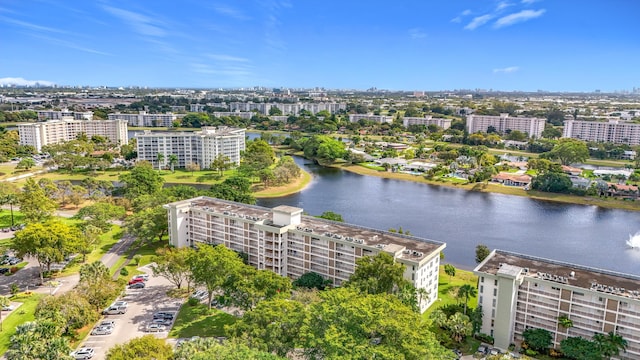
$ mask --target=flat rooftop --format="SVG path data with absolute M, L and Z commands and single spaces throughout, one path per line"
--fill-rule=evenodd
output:
M 419 262 L 445 244 L 442 242 L 380 230 L 317 218 L 310 216 L 302 215 L 301 223 L 296 225 L 299 230 L 313 235 L 329 237 L 352 242 L 359 245 L 364 245 L 377 248 L 391 253 L 402 252 L 399 258 Z M 244 204 L 206 197 L 200 197 L 193 199 L 180 201 L 172 204 L 190 204 L 191 208 L 197 208 L 230 216 L 236 216 L 270 226 L 281 227 L 272 223 L 274 211 L 270 208 Z M 285 206 L 286 208 L 299 209 L 294 207 Z
M 557 261 L 504 251 L 498 249 L 478 267 L 474 271 L 495 275 L 505 267 L 511 268 L 513 266 L 529 270 L 525 275 L 530 278 L 546 280 L 599 292 L 640 299 L 640 276 L 627 274 Z

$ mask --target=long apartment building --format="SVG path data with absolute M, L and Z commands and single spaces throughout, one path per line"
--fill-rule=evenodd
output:
M 240 152 L 245 150 L 245 129 L 222 127 L 203 127 L 201 131 L 191 132 L 154 132 L 148 130 L 136 134 L 138 159 L 148 161 L 158 166 L 158 153 L 163 154 L 162 166 L 168 166 L 170 155 L 176 155 L 178 160 L 174 167 L 183 168 L 190 163 L 197 163 L 202 169 L 209 168 L 211 163 L 220 155 L 226 156 L 230 162 L 239 165 L 240 161 Z
M 423 117 L 403 117 L 403 126 L 407 127 L 411 125 L 424 125 L 426 126 L 431 125 L 435 125 L 445 130 L 451 127 L 452 119 L 440 118 L 434 118 L 430 115 L 426 115 Z
M 17 124 L 20 140 L 20 145 L 29 145 L 34 147 L 39 153 L 44 145 L 57 144 L 76 139 L 78 134 L 83 133 L 90 138 L 95 135 L 105 137 L 111 144 L 118 145 L 123 145 L 128 144 L 127 128 L 127 122 L 123 120 L 76 120 L 70 117 L 59 120 L 52 120 L 44 122 Z
M 332 281 L 335 286 L 339 286 L 353 274 L 357 258 L 365 256 L 373 256 L 381 252 L 389 253 L 405 267 L 404 277 L 412 282 L 416 287 L 425 289 L 429 294 L 421 299 L 420 310 L 424 311 L 438 298 L 439 254 L 446 247 L 444 243 L 342 223 L 302 215 L 303 209 L 290 206 L 279 206 L 272 209 L 205 197 L 199 197 L 167 204 L 170 244 L 176 247 L 193 246 L 200 244 L 222 244 L 231 249 L 248 254 L 249 263 L 259 269 L 266 269 L 294 279 L 305 273 L 313 271 Z
M 529 328 L 547 329 L 553 336 L 553 344 L 558 349 L 562 340 L 571 337 L 581 337 L 591 339 L 594 334 L 613 332 L 623 337 L 629 343 L 626 352 L 619 355 L 620 359 L 640 359 L 640 277 L 636 275 L 629 275 L 498 250 L 495 250 L 473 270 L 478 277 L 478 303 L 483 309 L 483 317 L 482 332 L 493 336 L 497 347 L 504 349 L 508 348 L 509 344 L 522 342 L 522 333 Z M 563 315 L 573 321 L 573 326 L 568 328 L 560 327 L 558 319 Z
M 178 119 L 178 115 L 171 113 L 149 114 L 145 111 L 139 111 L 139 114 L 128 114 L 116 112 L 117 113 L 108 114 L 108 118 L 111 120 L 119 119 L 126 120 L 130 126 L 139 127 L 173 127 L 173 122 Z
M 284 115 L 297 115 L 301 110 L 305 110 L 315 114 L 321 111 L 327 111 L 333 114 L 346 109 L 346 103 L 264 103 L 242 102 L 230 102 L 229 107 L 231 112 L 237 111 L 246 112 L 257 111 L 263 114 L 268 114 L 270 109 L 273 107 L 278 108 Z
M 352 123 L 357 122 L 361 120 L 373 121 L 374 122 L 382 124 L 383 123 L 391 123 L 393 120 L 393 116 L 384 115 L 362 114 L 349 114 L 349 121 Z
M 487 132 L 491 126 L 499 133 L 506 133 L 508 129 L 512 131 L 516 130 L 528 134 L 529 137 L 540 138 L 544 129 L 546 120 L 541 118 L 517 117 L 513 117 L 505 113 L 499 116 L 479 115 L 471 114 L 467 116 L 466 123 L 466 127 L 469 134 L 480 132 Z
M 564 123 L 563 137 L 578 139 L 586 141 L 603 142 L 607 142 L 619 144 L 626 144 L 631 146 L 640 145 L 640 124 L 632 123 L 628 123 L 616 120 L 611 120 L 606 122 L 570 120 L 565 120 Z
M 77 120 L 93 120 L 93 112 L 91 111 L 80 112 L 76 111 L 71 111 L 67 109 L 64 109 L 59 111 L 51 110 L 38 110 L 37 112 L 38 120 L 60 120 L 70 118 Z

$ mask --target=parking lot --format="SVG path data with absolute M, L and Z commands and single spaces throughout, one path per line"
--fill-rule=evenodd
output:
M 118 299 L 128 303 L 126 313 L 119 315 L 105 315 L 103 320 L 115 320 L 115 325 L 112 333 L 108 335 L 89 335 L 80 347 L 90 347 L 95 349 L 95 355 L 93 359 L 104 359 L 108 349 L 116 345 L 124 343 L 134 338 L 149 334 L 146 330 L 146 326 L 153 321 L 153 314 L 160 311 L 173 311 L 177 313 L 181 305 L 180 300 L 169 298 L 165 293 L 173 287 L 167 280 L 161 277 L 153 277 L 151 271 L 148 267 L 144 267 L 139 269 L 150 275 L 144 289 L 126 289 L 126 295 Z M 168 325 L 166 331 L 150 333 L 160 338 L 166 338 L 170 327 Z

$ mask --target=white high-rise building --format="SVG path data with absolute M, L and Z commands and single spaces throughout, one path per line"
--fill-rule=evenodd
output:
M 173 127 L 173 122 L 177 120 L 177 115 L 172 113 L 156 114 L 149 114 L 144 111 L 141 111 L 137 114 L 127 114 L 116 112 L 108 115 L 109 120 L 116 119 L 122 119 L 128 121 L 129 126 L 138 127 Z
M 640 145 L 640 124 L 634 123 L 628 123 L 616 120 L 611 120 L 607 122 L 567 120 L 564 123 L 563 137 L 578 139 L 585 141 L 603 142 L 607 142 L 619 144 L 626 144 L 631 146 Z
M 349 114 L 349 120 L 351 123 L 358 122 L 358 121 L 363 119 L 368 121 L 372 121 L 378 123 L 392 123 L 393 121 L 393 116 L 384 115 L 364 114 Z
M 494 337 L 496 347 L 507 349 L 511 343 L 519 344 L 523 339 L 522 333 L 527 329 L 534 328 L 545 329 L 551 333 L 554 347 L 559 348 L 560 342 L 569 337 L 580 337 L 591 339 L 594 334 L 613 332 L 623 337 L 628 343 L 627 352 L 622 352 L 615 358 L 624 359 L 640 359 L 640 276 L 625 274 L 499 250 L 495 250 L 473 270 L 479 279 L 478 286 L 478 304 L 483 308 L 483 319 L 481 331 Z M 566 328 L 559 324 L 559 317 L 566 317 L 572 321 L 573 326 Z
M 37 110 L 38 120 L 60 120 L 64 119 L 69 118 L 77 120 L 93 120 L 93 111 L 80 112 L 76 111 L 71 111 L 67 109 L 64 109 L 60 111 L 48 110 Z
M 440 118 L 434 118 L 430 115 L 427 115 L 423 117 L 403 117 L 403 126 L 407 127 L 411 125 L 424 125 L 426 126 L 431 125 L 435 125 L 445 130 L 451 127 L 452 119 Z
M 20 145 L 29 145 L 34 147 L 39 153 L 44 145 L 56 144 L 76 139 L 78 134 L 83 133 L 89 138 L 95 135 L 105 137 L 111 144 L 120 145 L 128 144 L 127 127 L 127 122 L 123 120 L 78 120 L 68 117 L 61 120 L 54 120 L 36 123 L 26 123 L 17 125 L 20 138 Z
M 231 249 L 248 254 L 248 263 L 259 269 L 264 269 L 295 279 L 308 272 L 316 272 L 338 287 L 353 274 L 358 259 L 364 256 L 374 256 L 381 252 L 386 252 L 405 267 L 404 277 L 413 283 L 416 288 L 426 290 L 427 295 L 421 299 L 420 312 L 424 311 L 438 299 L 439 264 L 440 254 L 447 245 L 440 242 L 311 217 L 302 214 L 304 209 L 290 206 L 279 206 L 272 209 L 205 197 L 199 197 L 167 204 L 170 244 L 176 247 L 193 246 L 200 244 L 222 244 Z
M 147 130 L 142 133 L 136 134 L 138 159 L 148 161 L 157 165 L 158 153 L 163 154 L 163 162 L 160 166 L 168 166 L 170 155 L 177 155 L 178 161 L 175 167 L 183 168 L 190 163 L 197 163 L 202 169 L 209 168 L 211 163 L 220 155 L 226 156 L 231 163 L 238 165 L 240 161 L 240 152 L 245 150 L 245 129 L 222 127 L 203 127 L 201 131 L 193 132 L 154 132 Z
M 512 131 L 516 130 L 528 134 L 529 137 L 536 138 L 540 138 L 544 129 L 546 120 L 541 118 L 516 117 L 512 117 L 505 113 L 499 116 L 477 115 L 473 114 L 467 115 L 466 123 L 466 127 L 469 134 L 480 132 L 487 132 L 491 126 L 499 133 L 506 133 L 508 129 Z

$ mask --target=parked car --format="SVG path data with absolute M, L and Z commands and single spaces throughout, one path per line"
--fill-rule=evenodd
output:
M 135 282 L 137 283 L 130 284 L 128 288 L 131 289 L 140 289 L 145 288 L 145 283 L 143 282 Z
M 166 330 L 166 326 L 159 324 L 152 323 L 147 325 L 146 330 L 148 332 L 162 332 Z
M 16 308 L 12 305 L 7 305 L 2 307 L 2 311 L 11 311 L 15 309 Z
M 104 320 L 100 322 L 98 326 L 102 326 L 115 327 L 115 320 Z
M 480 345 L 477 350 L 477 354 L 482 355 L 486 355 L 488 352 L 488 348 L 486 346 Z
M 111 307 L 124 307 L 128 306 L 128 303 L 125 301 L 116 301 L 111 304 Z
M 156 318 L 151 322 L 154 324 L 158 324 L 167 326 L 171 325 L 172 321 L 172 319 Z
M 135 278 L 131 279 L 128 283 L 130 285 L 137 283 L 140 283 L 146 281 L 142 278 Z
M 460 359 L 463 355 L 462 351 L 458 350 L 460 349 L 455 349 L 453 350 L 452 350 L 456 357 L 456 359 Z
M 207 298 L 208 296 L 208 295 L 207 291 L 203 290 L 198 290 L 196 291 L 189 297 L 197 299 L 201 301 Z
M 142 281 L 148 281 L 149 279 L 149 275 L 147 274 L 139 274 L 141 275 L 136 275 L 131 279 L 134 280 L 142 279 Z
M 126 313 L 127 309 L 127 307 L 125 306 L 110 306 L 110 307 L 104 310 L 103 313 L 105 315 L 115 315 L 122 314 Z
M 113 331 L 113 327 L 107 326 L 97 326 L 92 330 L 91 335 L 108 335 L 112 333 Z
M 79 360 L 83 360 L 90 359 L 94 356 L 95 352 L 94 348 L 82 347 L 75 351 L 70 354 L 74 359 Z
M 10 268 L 4 267 L 2 268 L 0 268 L 0 274 L 5 274 L 9 272 L 10 270 Z
M 16 265 L 22 261 L 22 259 L 14 257 L 12 258 L 10 258 L 8 262 L 9 265 Z
M 174 312 L 157 312 L 153 314 L 153 320 L 158 319 L 173 320 L 173 317 L 174 319 L 176 313 Z
M 496 348 L 490 348 L 488 354 L 491 355 L 498 355 L 502 353 L 500 349 Z

